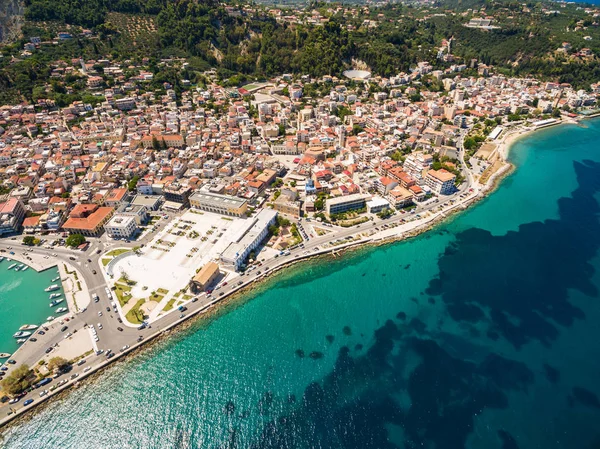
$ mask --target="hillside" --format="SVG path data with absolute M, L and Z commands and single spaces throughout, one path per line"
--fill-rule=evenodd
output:
M 0 42 L 11 41 L 18 37 L 19 34 L 24 12 L 23 7 L 19 0 L 0 0 Z

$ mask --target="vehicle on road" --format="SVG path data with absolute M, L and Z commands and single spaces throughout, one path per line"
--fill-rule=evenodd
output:
M 117 327 L 117 330 L 121 332 L 123 332 L 123 328 L 119 327 Z
M 29 405 L 35 401 L 32 399 L 27 399 L 23 404 L 24 407 Z
M 65 332 L 68 328 L 68 326 L 64 326 L 61 328 L 61 332 Z

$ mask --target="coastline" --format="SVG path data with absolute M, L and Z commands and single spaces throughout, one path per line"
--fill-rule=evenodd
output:
M 120 361 L 139 355 L 140 350 L 151 350 L 164 341 L 175 335 L 172 331 L 179 327 L 177 335 L 202 321 L 208 321 L 219 317 L 221 313 L 227 312 L 229 306 L 243 303 L 248 300 L 247 294 L 265 286 L 265 281 L 272 280 L 272 275 L 280 273 L 285 269 L 308 262 L 322 259 L 326 261 L 352 251 L 362 250 L 370 246 L 376 247 L 395 243 L 415 237 L 436 227 L 459 212 L 463 211 L 492 193 L 499 187 L 503 179 L 512 174 L 516 167 L 507 160 L 511 148 L 519 139 L 550 127 L 533 129 L 519 129 L 506 135 L 499 144 L 498 150 L 503 156 L 504 165 L 490 177 L 478 193 L 467 201 L 456 205 L 446 211 L 434 215 L 427 221 L 404 233 L 400 233 L 393 229 L 387 230 L 394 232 L 390 235 L 379 235 L 380 233 L 335 247 L 324 249 L 316 253 L 288 260 L 261 276 L 251 283 L 215 300 L 185 317 L 150 335 L 141 342 L 134 344 L 126 352 L 116 354 L 113 360 L 104 360 L 87 372 L 81 374 L 77 382 L 66 384 L 52 392 L 44 401 L 36 402 L 33 407 L 3 418 L 0 422 L 0 436 L 14 424 L 20 424 L 58 399 L 62 399 L 66 391 L 74 386 L 79 387 L 83 382 L 96 380 L 103 369 Z M 555 125 L 570 124 L 574 123 L 561 121 Z M 60 269 L 60 264 L 54 263 L 50 266 L 58 265 Z

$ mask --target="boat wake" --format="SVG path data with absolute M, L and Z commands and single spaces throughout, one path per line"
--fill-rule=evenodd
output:
M 7 284 L 4 284 L 0 286 L 0 293 L 3 293 L 8 292 L 17 288 L 21 285 L 22 281 L 22 279 L 16 279 L 11 282 Z

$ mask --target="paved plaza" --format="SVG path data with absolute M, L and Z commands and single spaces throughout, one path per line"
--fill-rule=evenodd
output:
M 202 266 L 212 260 L 217 260 L 230 243 L 238 239 L 252 223 L 252 220 L 224 216 L 208 212 L 189 211 L 174 220 L 158 233 L 152 241 L 135 253 L 130 252 L 116 258 L 107 268 L 107 272 L 112 275 L 112 283 L 116 282 L 124 276 L 135 283 L 131 288 L 130 294 L 134 298 L 147 298 L 151 292 L 161 291 L 160 304 L 147 304 L 153 311 L 146 309 L 152 319 L 156 317 L 172 297 L 187 286 L 190 280 Z

